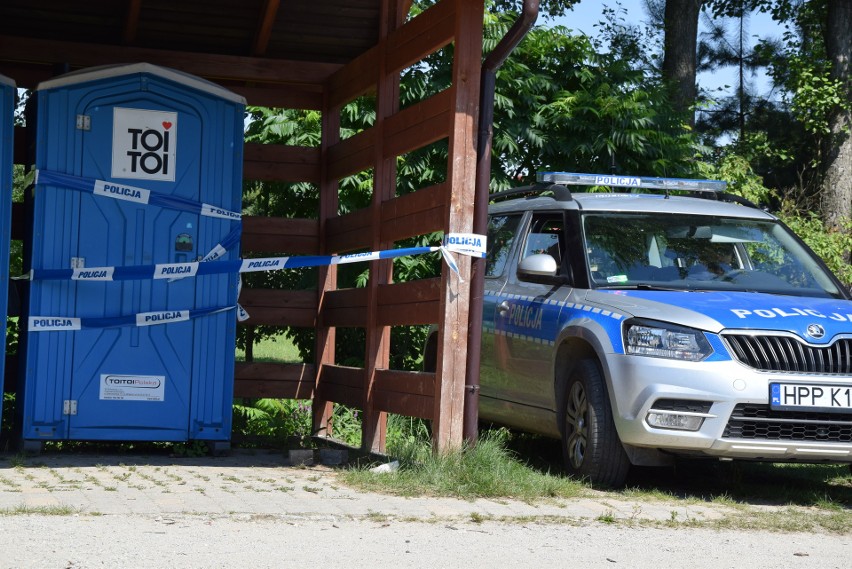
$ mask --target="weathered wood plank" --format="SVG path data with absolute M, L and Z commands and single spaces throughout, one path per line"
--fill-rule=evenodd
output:
M 378 47 L 373 47 L 331 75 L 325 85 L 329 96 L 329 107 L 343 106 L 356 98 L 369 92 L 375 91 L 378 78 L 377 74 L 379 55 Z
M 440 313 L 440 279 L 435 278 L 401 283 L 387 284 L 380 287 L 378 300 L 377 315 L 379 322 L 383 325 L 390 326 L 431 324 L 438 322 Z
M 258 325 L 262 324 L 271 325 L 303 327 L 315 327 L 318 301 L 316 291 L 258 289 L 245 288 L 241 291 L 239 302 L 251 317 L 241 324 L 250 325 Z
M 8 60 L 67 62 L 73 69 L 110 64 L 121 64 L 130 61 L 142 61 L 179 70 L 215 81 L 230 80 L 272 82 L 284 84 L 307 84 L 322 85 L 331 75 L 343 66 L 338 64 L 202 53 L 164 50 L 113 45 L 106 49 L 99 44 L 40 39 L 0 35 L 0 52 Z
M 20 240 L 29 239 L 32 229 L 27 223 L 27 217 L 25 214 L 25 207 L 23 203 L 13 203 L 11 209 L 12 213 L 11 234 L 11 239 Z
M 316 85 L 285 85 L 273 83 L 261 84 L 253 83 L 249 85 L 222 81 L 221 85 L 242 96 L 246 99 L 248 105 L 290 109 L 321 110 L 323 101 L 323 87 Z
M 326 251 L 337 253 L 344 253 L 361 249 L 365 249 L 369 246 L 371 239 L 371 230 L 370 226 L 371 214 L 369 208 L 363 208 L 338 217 L 328 219 L 328 231 L 326 239 L 327 246 Z
M 319 148 L 309 147 L 301 147 L 267 144 L 247 143 L 244 147 L 244 168 L 243 177 L 247 180 L 259 180 L 289 182 L 305 182 L 318 183 L 320 174 L 319 166 L 320 154 Z
M 442 183 L 415 191 L 388 201 L 382 204 L 382 239 L 386 241 L 395 241 L 436 231 L 442 230 L 445 219 L 445 206 L 443 202 L 446 198 L 447 186 Z
M 432 143 L 448 136 L 452 122 L 453 115 L 451 109 L 453 90 L 447 89 L 427 99 L 409 107 L 388 118 L 385 123 L 382 138 L 384 145 L 383 149 L 385 158 L 395 157 Z
M 254 398 L 310 399 L 314 396 L 315 378 L 315 366 L 308 364 L 245 363 L 239 361 L 235 366 L 235 397 Z
M 258 216 L 243 216 L 243 232 L 241 240 L 241 248 L 243 252 L 317 255 L 319 247 L 318 220 L 304 219 L 278 218 Z
M 442 0 L 401 27 L 390 34 L 386 46 L 386 66 L 388 72 L 399 71 L 421 60 L 426 56 L 446 45 L 452 41 L 454 27 L 453 22 L 456 10 L 456 0 Z
M 482 52 L 483 0 L 466 0 L 458 3 L 455 31 L 455 47 L 452 83 L 453 103 L 453 125 L 449 141 L 449 155 L 447 179 L 449 190 L 446 212 L 445 233 L 469 233 L 472 227 L 472 208 L 476 175 L 477 122 L 479 106 L 479 72 Z M 462 445 L 466 371 L 468 308 L 470 293 L 470 258 L 461 254 L 458 258 L 459 277 L 444 267 L 442 274 L 442 289 L 440 319 L 442 330 L 438 359 L 433 434 L 436 448 L 442 452 Z
M 389 413 L 393 413 L 405 416 L 414 417 L 429 420 L 433 419 L 434 407 L 434 396 L 430 395 L 426 396 L 392 393 L 381 390 L 374 390 L 373 395 L 373 405 L 379 410 Z
M 328 149 L 329 161 L 327 168 L 329 176 L 334 179 L 339 179 L 368 169 L 373 167 L 374 141 L 376 136 L 376 128 L 372 127 L 336 144 Z
M 363 288 L 353 288 L 327 291 L 324 296 L 324 303 L 320 310 L 319 321 L 323 326 L 354 327 L 362 327 L 366 325 L 367 290 Z
M 385 391 L 404 394 L 423 395 L 431 396 L 434 392 L 435 388 L 435 374 L 430 372 L 419 372 L 385 369 L 376 370 L 375 388 Z
M 317 398 L 346 405 L 352 407 L 361 408 L 363 401 L 363 368 L 358 368 L 326 364 L 321 367 L 315 393 Z

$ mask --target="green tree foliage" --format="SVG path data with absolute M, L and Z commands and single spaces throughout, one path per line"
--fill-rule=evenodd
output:
M 535 27 L 498 72 L 495 101 L 492 190 L 507 188 L 520 180 L 529 181 L 539 170 L 562 170 L 679 176 L 694 173 L 694 157 L 699 150 L 687 125 L 688 117 L 673 110 L 668 93 L 654 67 L 653 39 L 645 30 L 626 24 L 626 12 L 607 9 L 596 40 L 571 34 L 565 27 Z M 495 41 L 514 20 L 513 14 L 500 14 L 487 19 L 486 34 Z

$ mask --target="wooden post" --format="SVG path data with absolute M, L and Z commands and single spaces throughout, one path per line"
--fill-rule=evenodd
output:
M 328 221 L 337 215 L 338 207 L 338 182 L 328 178 L 328 149 L 340 140 L 340 107 L 330 108 L 324 103 L 322 118 L 321 151 L 321 175 L 319 187 L 319 250 L 321 254 L 330 254 L 327 248 L 328 236 Z M 318 278 L 318 297 L 316 335 L 316 370 L 315 385 L 318 386 L 323 365 L 335 365 L 335 329 L 326 325 L 321 318 L 326 298 L 326 292 L 337 289 L 337 265 L 320 268 Z M 312 434 L 322 436 L 333 436 L 333 426 L 330 421 L 333 407 L 331 402 L 316 398 L 312 402 Z
M 456 0 L 455 46 L 452 81 L 452 90 L 454 101 L 449 143 L 447 214 L 445 229 L 447 233 L 471 232 L 472 227 L 474 192 L 476 173 L 476 141 L 484 6 L 482 0 Z M 438 452 L 460 447 L 463 439 L 463 411 L 466 361 L 470 268 L 470 257 L 461 255 L 456 258 L 461 275 L 455 275 L 445 266 L 442 273 L 441 317 L 436 375 L 436 392 L 433 432 L 433 444 Z
M 364 397 L 364 412 L 362 426 L 362 448 L 372 451 L 385 452 L 387 413 L 376 409 L 373 403 L 376 369 L 388 369 L 390 354 L 390 327 L 378 324 L 378 291 L 380 286 L 392 282 L 393 266 L 391 259 L 371 263 L 368 286 Z M 385 120 L 399 109 L 399 72 L 388 74 L 386 66 L 387 59 L 386 42 L 389 33 L 400 24 L 398 0 L 383 0 L 380 26 L 378 75 L 376 93 L 376 121 L 373 127 L 377 133 L 383 133 Z M 384 136 L 377 136 L 374 147 L 374 176 L 371 209 L 371 250 L 382 250 L 392 247 L 394 243 L 381 240 L 381 218 L 382 204 L 395 196 L 396 182 L 396 156 L 385 157 Z

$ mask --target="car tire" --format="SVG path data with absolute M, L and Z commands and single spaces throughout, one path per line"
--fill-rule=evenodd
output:
M 565 468 L 571 476 L 588 481 L 596 485 L 611 487 L 619 487 L 624 485 L 630 467 L 630 463 L 616 431 L 602 374 L 596 361 L 588 359 L 578 362 L 567 382 L 561 418 L 562 446 Z

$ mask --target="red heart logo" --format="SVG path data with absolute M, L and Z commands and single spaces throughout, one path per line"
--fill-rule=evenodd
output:
M 167 130 L 171 128 L 172 127 L 172 123 L 168 121 L 164 121 L 162 124 L 163 127 Z

